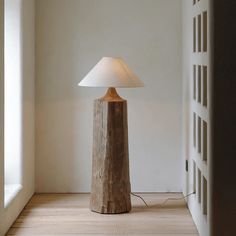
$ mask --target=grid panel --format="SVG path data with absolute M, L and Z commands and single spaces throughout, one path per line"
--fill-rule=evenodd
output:
M 198 102 L 201 103 L 201 96 L 202 92 L 201 94 L 202 89 L 201 74 L 201 65 L 198 65 L 198 77 L 197 75 L 198 79 L 198 84 L 197 88 L 198 92 Z
M 208 36 L 207 34 L 208 30 L 207 27 L 208 29 L 207 24 L 207 11 L 204 11 L 202 15 L 203 17 L 203 52 L 207 52 L 207 41 L 208 37 L 206 36 Z
M 197 176 L 198 182 L 197 183 L 198 185 L 197 190 L 197 194 L 198 202 L 201 203 L 201 190 L 202 186 L 201 182 L 202 184 L 201 177 L 201 171 L 198 167 Z
M 193 144 L 195 148 L 196 146 L 196 113 L 193 113 Z
M 193 192 L 196 193 L 196 164 L 194 160 L 193 161 Z
M 199 14 L 197 18 L 198 19 L 197 23 L 198 25 L 197 30 L 198 28 L 197 36 L 198 34 L 198 52 L 201 52 L 201 36 L 202 34 L 201 27 L 202 29 L 201 24 L 201 14 Z
M 201 143 L 201 139 L 202 141 L 201 134 L 202 133 L 201 130 L 202 130 L 201 125 L 201 119 L 198 115 L 197 128 L 197 135 L 198 147 L 197 151 L 198 149 L 198 153 L 201 153 L 201 148 L 202 150 Z
M 206 228 L 200 232 L 205 232 L 200 235 L 209 236 L 209 226 L 208 222 L 209 216 L 208 212 L 209 202 L 209 191 L 208 187 L 209 183 L 208 175 L 209 165 L 209 149 L 210 138 L 209 134 L 210 126 L 210 117 L 209 110 L 210 112 L 209 75 L 210 70 L 209 65 L 210 58 L 209 55 L 209 19 L 208 21 L 209 13 L 209 0 L 194 0 L 192 7 L 192 22 L 193 22 L 191 31 L 193 32 L 192 46 L 192 50 L 191 54 L 192 60 L 191 68 L 192 72 L 191 85 L 191 91 L 192 91 L 190 104 L 191 108 L 192 123 L 191 134 L 192 140 L 190 150 L 191 150 L 192 168 L 190 173 L 191 181 L 193 188 L 193 192 L 196 192 L 196 198 L 191 198 L 191 205 L 195 205 L 193 214 L 197 218 L 196 225 L 202 230 L 202 224 Z
M 193 21 L 193 52 L 196 52 L 196 19 L 194 16 Z
M 203 214 L 206 215 L 207 215 L 208 209 L 207 211 L 208 206 L 207 201 L 207 195 L 208 195 L 207 191 L 208 193 L 207 188 L 207 181 L 205 177 L 203 175 Z
M 207 70 L 207 66 L 203 66 L 202 68 L 203 70 L 203 74 L 202 72 L 203 78 L 203 84 L 202 82 L 203 86 L 203 106 L 207 107 L 208 101 L 207 102 L 208 98 L 208 81 Z
M 203 160 L 206 161 L 207 161 L 208 157 L 208 144 L 207 140 L 208 138 L 207 134 L 208 136 L 207 125 L 207 121 L 206 123 L 203 119 Z
M 196 65 L 193 65 L 193 99 L 196 100 Z

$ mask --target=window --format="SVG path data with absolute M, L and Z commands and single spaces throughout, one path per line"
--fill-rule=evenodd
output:
M 5 15 L 4 24 L 4 42 L 5 40 L 4 49 L 4 95 L 4 182 L 5 187 L 4 196 L 4 203 L 6 207 L 21 188 L 21 31 L 21 19 L 20 21 L 21 14 L 20 10 L 21 0 L 5 0 L 4 7 Z

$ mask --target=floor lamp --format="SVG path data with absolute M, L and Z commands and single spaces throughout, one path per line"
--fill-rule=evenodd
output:
M 92 179 L 90 203 L 90 209 L 95 212 L 106 214 L 111 214 L 129 212 L 131 209 L 131 205 L 130 194 L 131 190 L 129 172 L 128 136 L 127 111 L 127 101 L 120 97 L 116 91 L 115 87 L 142 87 L 144 85 L 132 71 L 128 67 L 121 58 L 103 57 L 85 77 L 79 84 L 79 86 L 98 87 L 104 87 L 108 88 L 107 93 L 102 97 L 94 101 L 93 141 L 92 175 Z

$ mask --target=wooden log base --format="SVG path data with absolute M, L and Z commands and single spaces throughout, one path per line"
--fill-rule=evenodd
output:
M 120 98 L 114 89 L 109 89 L 105 97 L 95 100 L 94 105 L 94 110 L 93 153 L 92 176 L 92 183 L 90 203 L 90 209 L 96 212 L 106 214 L 111 214 L 128 212 L 131 210 L 130 191 L 129 162 L 128 155 L 128 141 L 127 118 L 127 103 L 125 99 Z

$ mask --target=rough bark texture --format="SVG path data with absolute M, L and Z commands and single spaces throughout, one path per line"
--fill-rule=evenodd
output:
M 131 210 L 130 191 L 129 165 L 128 152 L 128 138 L 127 115 L 127 102 L 122 99 L 111 100 L 104 97 L 94 101 L 94 122 L 93 153 L 92 176 L 92 184 L 90 204 L 91 211 L 108 214 L 129 212 Z

